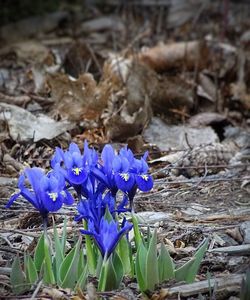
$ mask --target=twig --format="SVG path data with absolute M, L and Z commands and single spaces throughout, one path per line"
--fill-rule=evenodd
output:
M 87 42 L 86 45 L 86 46 L 93 60 L 97 67 L 100 74 L 101 76 L 102 74 L 102 68 L 92 48 Z
M 41 280 L 40 280 L 36 287 L 36 288 L 33 293 L 30 299 L 32 300 L 36 299 L 36 297 L 42 285 L 43 281 Z
M 250 255 L 250 245 L 248 244 L 244 244 L 246 245 L 240 245 L 224 247 L 217 248 L 209 250 L 207 251 L 209 252 L 217 252 L 228 253 L 230 255 Z
M 206 177 L 208 172 L 207 166 L 205 163 L 205 171 L 203 177 L 201 177 L 201 178 L 197 183 L 192 186 L 192 188 L 194 188 L 198 186 Z
M 235 292 L 240 291 L 241 284 L 244 277 L 244 275 L 242 274 L 233 274 L 235 275 L 225 276 L 221 278 L 210 279 L 209 282 L 206 280 L 189 284 L 181 285 L 179 286 L 161 290 L 160 293 L 162 297 L 161 299 L 166 299 L 168 295 L 169 296 L 175 296 L 179 295 L 185 297 L 187 297 L 201 293 L 205 293 L 209 292 L 209 288 L 214 288 L 216 285 L 217 291 L 218 292 L 227 290 L 229 291 L 233 291 Z

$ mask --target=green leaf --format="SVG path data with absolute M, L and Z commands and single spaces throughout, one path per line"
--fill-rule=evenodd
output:
M 79 290 L 82 291 L 85 289 L 87 279 L 88 275 L 88 271 L 87 264 L 86 264 L 81 274 L 79 274 L 78 278 L 79 278 L 76 284 L 75 291 Z
M 152 291 L 154 290 L 156 285 L 159 284 L 159 274 L 158 270 L 157 251 L 157 234 L 155 229 L 149 243 L 149 246 L 145 263 L 146 263 L 146 286 L 148 290 Z
M 180 267 L 179 268 L 175 270 L 175 277 L 177 281 L 186 281 L 187 276 L 191 266 L 194 264 L 195 260 L 195 258 L 192 258 L 192 259 L 188 261 Z
M 24 271 L 27 284 L 28 283 L 29 283 L 28 276 L 28 259 L 27 254 L 28 253 L 24 252 Z M 29 285 L 29 289 L 31 286 Z
M 79 252 L 79 258 L 78 269 L 77 273 L 78 271 L 78 277 L 80 277 L 82 273 L 85 268 L 85 267 L 87 264 L 85 263 L 84 254 L 82 249 L 80 249 Z
M 24 272 L 22 270 L 19 256 L 16 256 L 14 260 L 12 266 L 10 277 L 10 282 L 14 293 L 18 295 L 23 293 L 30 288 L 26 284 L 26 280 Z
M 110 291 L 116 289 L 117 278 L 113 263 L 112 262 L 111 255 L 108 259 L 104 258 L 103 264 L 101 270 L 98 286 L 98 290 L 101 291 Z
M 67 232 L 67 220 L 65 215 L 63 228 L 61 242 L 61 247 L 63 256 L 64 258 L 66 246 Z
M 124 274 L 129 275 L 131 275 L 131 259 L 130 255 L 131 253 L 130 249 L 130 245 L 126 237 L 124 235 L 119 242 L 117 249 L 118 252 L 122 262 L 124 271 Z
M 90 275 L 95 276 L 96 276 L 97 258 L 98 258 L 97 255 L 96 248 L 90 236 L 86 235 L 85 236 L 85 243 L 87 260 L 88 268 Z M 87 224 L 85 220 L 84 223 L 84 229 L 87 230 Z
M 174 278 L 174 264 L 172 259 L 167 249 L 163 243 L 161 243 L 160 254 L 159 252 L 158 261 L 159 279 L 160 282 Z
M 26 274 L 27 278 L 27 281 L 32 284 L 36 283 L 38 279 L 38 275 L 36 267 L 34 262 L 29 254 L 27 256 L 27 260 L 26 264 L 27 263 L 26 267 L 27 273 L 26 272 L 27 276 Z
M 207 239 L 203 241 L 201 245 L 197 251 L 194 255 L 194 262 L 189 269 L 188 273 L 185 280 L 187 283 L 191 283 L 194 281 L 200 267 L 200 265 L 204 256 L 204 255 L 207 250 L 208 245 L 209 241 L 209 239 Z
M 96 277 L 99 278 L 100 278 L 100 275 L 103 264 L 103 258 L 100 254 L 97 259 L 96 270 Z
M 78 279 L 78 266 L 80 254 L 79 252 L 80 248 L 81 240 L 79 239 L 75 246 L 68 254 L 63 261 L 60 268 L 60 282 L 61 282 L 60 286 L 63 288 L 69 288 L 74 289 Z
M 116 281 L 116 289 L 119 288 L 119 287 L 124 275 L 124 270 L 122 262 L 120 257 L 118 253 L 116 252 L 114 252 L 112 257 L 114 269 L 115 271 L 117 280 Z
M 147 290 L 146 281 L 146 274 L 145 272 L 146 268 L 145 266 L 146 264 L 147 250 L 142 242 L 141 243 L 137 252 L 135 263 L 135 269 L 136 277 L 140 290 L 143 292 Z
M 144 243 L 147 249 L 149 248 L 150 241 L 152 237 L 151 230 L 150 232 L 150 228 L 148 225 L 147 229 L 146 240 Z
M 55 223 L 53 223 L 54 240 L 55 244 L 55 253 L 54 262 L 55 266 L 54 271 L 55 269 L 55 274 L 56 282 L 59 283 L 59 269 L 61 265 L 64 258 L 63 250 L 63 246 L 60 241 L 57 228 L 56 227 Z
M 46 284 L 55 284 L 55 279 L 53 271 L 52 262 L 52 258 L 50 250 L 50 245 L 47 234 L 45 237 L 44 235 L 44 256 L 43 273 L 43 279 Z
M 40 237 L 36 247 L 35 250 L 34 257 L 34 261 L 37 271 L 40 272 L 42 264 L 44 260 L 45 255 L 44 250 L 44 232 Z
M 134 233 L 135 241 L 136 250 L 138 251 L 140 245 L 143 241 L 139 228 L 137 216 L 133 213 L 132 214 L 132 220 Z

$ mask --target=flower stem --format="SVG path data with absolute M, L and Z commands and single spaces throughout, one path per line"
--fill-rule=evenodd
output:
M 47 230 L 48 220 L 48 216 L 46 215 L 42 217 L 43 219 L 43 227 L 44 235 L 47 236 Z

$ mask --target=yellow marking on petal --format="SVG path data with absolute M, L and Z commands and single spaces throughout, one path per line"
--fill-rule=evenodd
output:
M 75 167 L 77 168 L 73 168 L 72 170 L 74 173 L 74 174 L 78 176 L 82 171 L 82 168 Z
M 143 180 L 148 181 L 149 177 L 148 175 L 144 174 L 143 175 L 139 175 L 141 176 Z
M 120 175 L 122 178 L 123 179 L 126 181 L 128 181 L 130 177 L 131 176 L 127 173 L 121 173 Z
M 53 201 L 55 202 L 57 200 L 58 194 L 59 193 L 51 192 L 53 193 L 48 193 L 48 195 L 52 200 Z

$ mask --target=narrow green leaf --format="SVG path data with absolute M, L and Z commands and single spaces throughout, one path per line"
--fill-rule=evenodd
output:
M 24 272 L 22 270 L 19 256 L 16 256 L 14 260 L 12 266 L 10 277 L 10 282 L 14 293 L 18 295 L 23 293 L 30 288 L 26 284 L 26 280 Z
M 30 283 L 28 279 L 28 256 L 26 252 L 24 252 L 24 271 L 27 284 L 28 283 Z M 31 287 L 30 285 L 29 288 Z
M 79 278 L 76 284 L 75 291 L 79 290 L 82 291 L 85 289 L 87 279 L 88 275 L 88 271 L 87 264 L 86 264 L 81 274 L 79 274 L 78 278 Z
M 27 281 L 32 284 L 36 283 L 38 279 L 38 275 L 35 264 L 30 255 L 28 253 L 27 258 Z
M 95 252 L 96 248 L 90 236 L 86 235 L 85 236 L 85 244 L 87 260 L 88 268 L 90 275 L 95 276 L 96 276 L 97 259 L 98 259 L 97 253 L 96 250 Z M 84 229 L 87 230 L 87 224 L 85 220 L 84 223 Z
M 60 241 L 57 228 L 56 227 L 55 223 L 53 223 L 54 240 L 55 246 L 55 253 L 54 262 L 55 266 L 54 271 L 55 269 L 55 274 L 56 282 L 59 283 L 59 269 L 61 265 L 64 258 L 63 253 L 63 246 Z
M 191 283 L 194 281 L 200 267 L 201 262 L 207 249 L 209 241 L 209 239 L 207 239 L 203 241 L 201 245 L 197 251 L 194 255 L 194 262 L 190 267 L 185 280 L 187 283 Z
M 174 278 L 174 264 L 172 259 L 167 249 L 163 243 L 161 243 L 160 254 L 159 252 L 158 261 L 159 279 L 160 282 Z
M 135 277 L 135 261 L 134 259 L 132 247 L 130 243 L 129 244 L 129 252 L 130 266 L 131 270 L 129 275 L 131 279 L 134 279 Z
M 55 279 L 53 271 L 52 262 L 52 258 L 50 248 L 50 244 L 47 236 L 44 236 L 44 260 L 43 271 L 44 269 L 43 275 L 43 279 L 46 284 L 55 284 Z
M 145 268 L 146 263 L 147 251 L 142 241 L 137 252 L 135 263 L 135 272 L 137 281 L 141 292 L 143 292 L 147 290 L 146 281 L 146 275 L 145 270 L 146 272 L 146 266 Z
M 44 252 L 44 232 L 40 237 L 38 241 L 37 245 L 35 249 L 34 257 L 34 261 L 37 271 L 40 272 L 42 264 L 44 260 L 45 255 Z
M 78 268 L 77 273 L 78 271 L 78 277 L 80 277 L 87 264 L 85 263 L 84 254 L 82 249 L 80 249 L 79 252 L 79 257 Z
M 194 264 L 195 260 L 195 258 L 193 258 L 191 259 L 184 264 L 182 266 L 175 270 L 175 277 L 177 281 L 186 281 L 187 276 L 191 266 Z
M 148 290 L 152 291 L 154 290 L 156 285 L 159 284 L 159 274 L 158 270 L 157 251 L 157 234 L 155 229 L 150 240 L 148 251 L 146 259 L 146 285 Z
M 133 213 L 132 212 L 132 217 L 133 229 L 134 233 L 135 241 L 136 250 L 138 251 L 140 245 L 143 241 L 139 228 L 137 216 Z
M 150 232 L 150 228 L 148 225 L 147 230 L 146 239 L 144 243 L 147 249 L 149 248 L 150 241 L 152 237 L 151 230 Z
M 68 254 L 63 261 L 60 268 L 60 282 L 61 282 L 60 286 L 63 288 L 69 288 L 74 289 L 78 279 L 78 266 L 80 254 L 79 252 L 80 248 L 81 240 L 79 239 L 75 246 Z
M 97 259 L 96 270 L 96 277 L 99 278 L 100 278 L 100 275 L 103 264 L 103 258 L 100 254 Z
M 116 251 L 113 253 L 112 260 L 113 264 L 116 275 L 116 289 L 119 288 L 119 287 L 124 275 L 124 270 L 123 266 L 122 261 L 118 253 Z
M 63 228 L 61 242 L 61 247 L 63 256 L 64 258 L 66 246 L 67 234 L 67 220 L 65 215 Z
M 116 273 L 112 262 L 111 255 L 108 259 L 104 259 L 103 264 L 101 270 L 98 286 L 98 290 L 101 291 L 109 291 L 113 290 L 117 288 L 116 286 L 117 280 Z
M 130 245 L 126 237 L 124 235 L 121 240 L 119 242 L 117 249 L 123 265 L 124 272 L 126 275 L 130 275 L 132 273 L 131 270 L 130 248 Z

